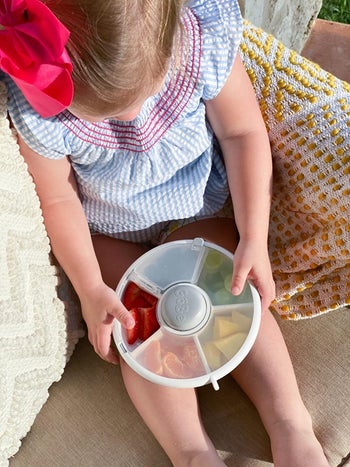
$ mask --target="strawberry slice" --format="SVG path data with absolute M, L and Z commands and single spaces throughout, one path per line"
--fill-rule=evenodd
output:
M 157 301 L 158 301 L 157 297 L 154 296 L 144 290 L 141 290 L 141 294 L 142 296 L 151 306 L 156 305 Z
M 143 300 L 140 292 L 141 292 L 140 288 L 134 283 L 133 282 L 129 282 L 126 287 L 124 292 L 122 301 L 126 308 L 129 310 L 145 305 L 144 300 Z
M 141 308 L 155 305 L 157 302 L 157 298 L 145 291 L 141 289 L 138 285 L 133 282 L 129 282 L 126 287 L 124 292 L 122 301 L 126 308 L 129 310 L 133 308 Z
M 137 308 L 134 308 L 129 311 L 134 319 L 135 323 L 134 327 L 126 330 L 127 340 L 128 344 L 130 345 L 134 344 L 139 337 L 141 323 L 140 322 L 140 315 Z
M 156 304 L 151 307 L 136 307 L 129 310 L 132 315 L 134 319 L 135 323 L 134 328 L 126 330 L 127 340 L 128 344 L 131 345 L 135 343 L 137 339 L 144 341 L 150 337 L 160 326 L 157 320 L 156 315 Z
M 150 337 L 160 326 L 157 320 L 156 315 L 156 305 L 151 306 L 153 307 L 148 307 L 138 308 L 140 319 L 139 337 L 143 342 Z

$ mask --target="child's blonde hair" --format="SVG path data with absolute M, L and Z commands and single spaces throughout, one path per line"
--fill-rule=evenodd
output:
M 91 116 L 105 113 L 107 115 L 111 112 L 133 104 L 140 96 L 146 96 L 154 92 L 155 85 L 165 76 L 174 47 L 180 35 L 180 13 L 185 0 L 46 0 L 45 3 L 71 32 L 67 48 L 73 63 L 73 78 L 75 86 L 75 92 L 72 107 Z

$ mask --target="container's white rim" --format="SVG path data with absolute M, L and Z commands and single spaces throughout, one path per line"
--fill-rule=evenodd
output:
M 120 322 L 115 319 L 113 327 L 113 336 L 120 354 L 127 364 L 136 372 L 151 382 L 166 386 L 182 388 L 192 388 L 202 386 L 211 382 L 215 390 L 219 389 L 217 381 L 235 369 L 243 360 L 246 357 L 253 346 L 259 330 L 261 319 L 261 302 L 259 294 L 256 288 L 248 281 L 247 282 L 250 288 L 253 300 L 253 313 L 252 322 L 246 338 L 239 350 L 232 358 L 222 366 L 207 374 L 190 378 L 179 379 L 162 376 L 156 374 L 147 369 L 140 364 L 130 355 L 123 342 Z M 124 286 L 132 271 L 144 260 L 145 256 L 151 255 L 154 249 L 147 252 L 139 258 L 126 270 L 118 284 L 116 292 L 119 296 Z M 222 252 L 226 256 L 233 260 L 235 255 L 219 245 L 203 240 L 202 247 L 209 247 Z M 155 247 L 159 250 L 170 245 L 179 244 L 186 244 L 195 240 L 179 240 L 171 242 Z

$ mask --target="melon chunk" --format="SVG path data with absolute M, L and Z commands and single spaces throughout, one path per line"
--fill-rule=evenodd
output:
M 240 332 L 240 333 L 233 334 L 223 338 L 212 341 L 219 351 L 225 356 L 227 360 L 230 360 L 238 351 L 241 347 L 245 340 L 248 334 Z
M 207 362 L 211 369 L 214 370 L 218 368 L 222 365 L 222 355 L 219 349 L 215 346 L 214 341 L 209 341 L 204 344 L 203 348 L 205 356 L 206 356 Z
M 237 325 L 237 331 L 242 332 L 246 332 L 247 334 L 251 326 L 251 319 L 246 316 L 235 309 L 232 313 L 231 317 L 233 322 Z
M 239 325 L 231 320 L 230 317 L 217 316 L 216 318 L 215 316 L 213 335 L 214 339 L 219 339 L 230 335 L 235 333 L 239 331 Z

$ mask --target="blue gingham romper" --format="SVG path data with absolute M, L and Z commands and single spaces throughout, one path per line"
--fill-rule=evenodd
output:
M 228 184 L 221 153 L 212 130 L 205 117 L 204 101 L 212 99 L 220 92 L 231 70 L 240 42 L 242 31 L 242 20 L 237 0 L 191 0 L 184 9 L 183 23 L 187 38 L 186 51 L 186 60 L 182 69 L 170 70 L 160 92 L 146 100 L 138 116 L 132 121 L 119 121 L 111 119 L 93 123 L 77 118 L 67 110 L 52 118 L 44 119 L 33 110 L 13 82 L 7 77 L 2 75 L 9 90 L 9 113 L 15 128 L 29 147 L 44 157 L 57 159 L 68 156 L 74 169 L 84 209 L 91 231 L 133 241 L 149 241 L 160 232 L 169 221 L 194 217 L 198 218 L 212 216 L 223 207 L 228 195 Z

